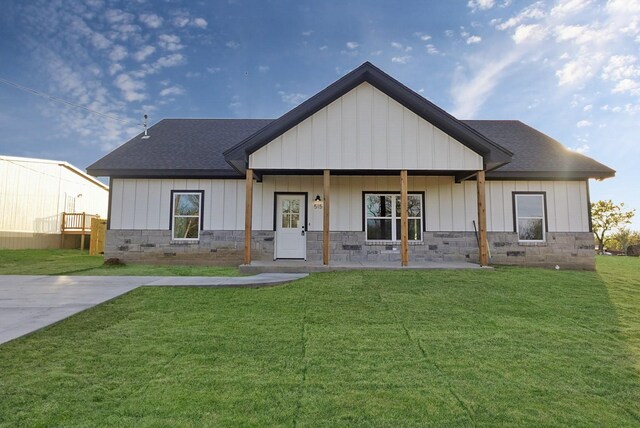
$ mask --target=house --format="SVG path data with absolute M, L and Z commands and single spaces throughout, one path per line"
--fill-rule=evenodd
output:
M 62 161 L 5 156 L 0 156 L 0 249 L 45 248 L 60 248 L 62 244 L 61 238 L 63 218 L 63 213 L 86 213 L 106 217 L 108 205 L 108 186 L 70 164 Z M 78 247 L 81 236 L 66 237 L 64 243 L 66 247 Z
M 613 177 L 615 171 L 583 155 L 569 151 L 558 142 L 519 121 L 460 121 L 367 62 L 276 120 L 238 119 L 164 119 L 149 129 L 149 136 L 139 135 L 88 167 L 89 174 L 111 177 L 110 208 L 105 257 L 117 257 L 127 261 L 162 261 L 175 260 L 216 264 L 248 264 L 253 260 L 302 259 L 330 264 L 340 262 L 396 262 L 405 266 L 435 259 L 534 266 L 555 266 L 594 269 L 593 237 L 590 220 L 589 179 Z

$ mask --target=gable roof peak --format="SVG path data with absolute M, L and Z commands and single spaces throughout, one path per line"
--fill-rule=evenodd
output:
M 223 153 L 228 163 L 240 173 L 244 173 L 248 163 L 249 155 L 256 151 L 304 120 L 364 82 L 367 82 L 425 120 L 437 127 L 483 157 L 486 169 L 493 169 L 511 161 L 513 153 L 491 141 L 486 137 L 407 87 L 368 61 L 361 65 L 257 132 Z

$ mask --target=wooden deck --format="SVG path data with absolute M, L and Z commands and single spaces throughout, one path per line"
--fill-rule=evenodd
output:
M 92 229 L 92 219 L 99 219 L 99 215 L 89 214 L 84 212 L 80 213 L 70 213 L 62 212 L 61 234 L 60 247 L 64 248 L 64 239 L 66 235 L 80 235 L 81 237 L 80 249 L 83 250 L 85 245 L 85 238 L 87 235 L 91 235 Z

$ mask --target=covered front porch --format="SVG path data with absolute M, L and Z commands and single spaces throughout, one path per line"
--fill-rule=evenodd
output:
M 351 172 L 342 170 L 300 171 L 286 175 L 248 168 L 246 176 L 245 220 L 243 269 L 249 272 L 267 272 L 278 267 L 302 271 L 331 270 L 407 267 L 426 269 L 487 266 L 489 262 L 486 221 L 485 186 L 484 171 L 388 171 L 382 176 L 379 171 L 365 171 Z M 300 251 L 282 252 L 283 239 L 301 240 Z M 386 214 L 371 215 L 370 201 L 374 201 L 378 209 L 386 203 Z M 372 226 L 385 225 L 390 236 L 380 236 L 380 231 Z

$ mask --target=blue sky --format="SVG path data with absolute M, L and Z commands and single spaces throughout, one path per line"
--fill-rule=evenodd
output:
M 571 0 L 537 1 L 497 0 L 431 1 L 199 1 L 150 1 L 65 0 L 25 1 L 5 0 L 0 18 L 0 77 L 106 114 L 129 120 L 126 124 L 47 100 L 0 83 L 0 154 L 67 160 L 82 169 L 140 131 L 141 115 L 148 113 L 150 125 L 165 117 L 219 118 L 223 117 L 276 118 L 355 67 L 368 60 L 460 119 L 519 119 L 570 147 L 617 169 L 617 178 L 591 184 L 591 200 L 610 198 L 638 210 L 633 227 L 640 230 L 640 0 Z

